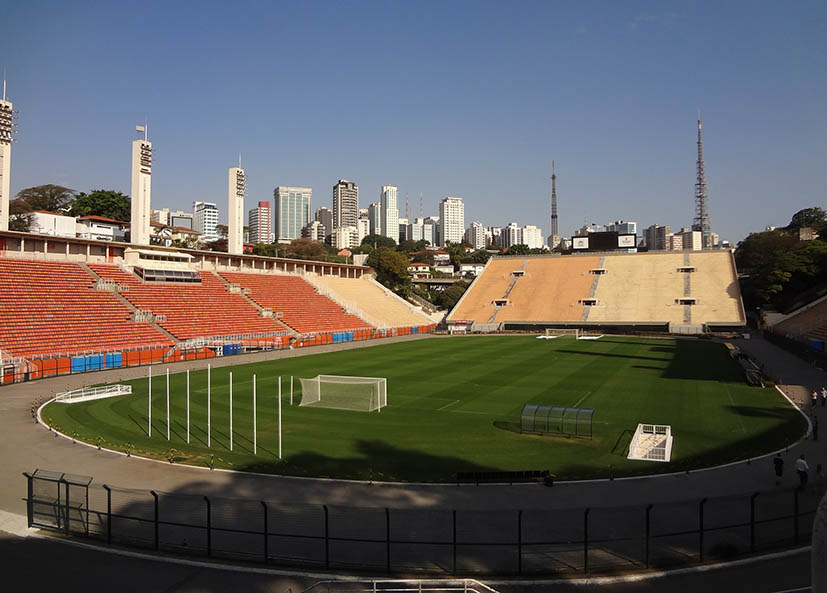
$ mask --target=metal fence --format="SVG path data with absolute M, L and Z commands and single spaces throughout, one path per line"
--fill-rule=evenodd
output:
M 675 503 L 559 510 L 476 510 L 429 508 L 406 509 L 287 504 L 274 500 L 232 499 L 212 496 L 125 489 L 99 484 L 88 478 L 39 471 L 27 475 L 28 525 L 114 545 L 124 545 L 174 553 L 287 566 L 353 570 L 389 574 L 417 572 L 436 575 L 574 575 L 681 566 L 728 559 L 802 544 L 810 540 L 815 510 L 826 488 L 820 483 L 801 489 L 785 489 Z

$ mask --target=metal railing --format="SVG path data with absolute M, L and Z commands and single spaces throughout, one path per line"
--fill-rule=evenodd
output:
M 471 579 L 371 579 L 369 580 L 328 580 L 320 581 L 303 590 L 302 593 L 373 593 L 382 592 L 405 593 L 449 593 L 453 592 L 470 593 L 498 593 L 495 589 L 479 581 Z
M 27 503 L 30 526 L 98 541 L 168 552 L 289 566 L 367 571 L 389 575 L 416 572 L 433 575 L 578 575 L 693 565 L 797 546 L 810 541 L 814 515 L 825 488 L 824 484 L 672 503 L 573 509 L 509 509 L 475 510 L 435 508 L 377 508 L 283 503 L 276 500 L 231 499 L 214 496 L 125 489 L 89 481 L 83 490 L 65 497 L 55 496 L 55 482 L 29 473 Z

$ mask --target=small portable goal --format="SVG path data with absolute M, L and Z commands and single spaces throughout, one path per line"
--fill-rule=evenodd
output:
M 300 378 L 302 389 L 302 398 L 299 406 L 311 406 L 336 409 L 368 412 L 379 411 L 387 405 L 387 378 L 326 375 L 319 375 L 313 378 Z
M 629 449 L 628 459 L 667 462 L 671 461 L 671 456 L 673 441 L 671 430 L 671 426 L 667 425 L 639 424 L 633 436 Z

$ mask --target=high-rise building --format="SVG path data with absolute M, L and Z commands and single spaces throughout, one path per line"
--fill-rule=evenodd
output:
M 526 225 L 521 230 L 521 242 L 526 245 L 531 249 L 542 249 L 545 245 L 542 232 L 542 229 L 534 225 Z
M 382 209 L 380 201 L 375 203 L 371 203 L 368 208 L 368 215 L 370 227 L 370 234 L 381 235 L 382 233 L 382 217 L 381 215 Z
M 433 233 L 434 229 L 434 225 L 429 223 L 426 224 L 426 219 L 418 217 L 411 223 L 409 223 L 407 235 L 410 240 L 415 241 L 425 240 L 429 245 L 435 245 Z
M 409 227 L 409 218 L 398 218 L 398 236 L 397 243 L 400 244 L 409 239 L 408 229 Z
M 461 243 L 465 229 L 464 220 L 464 205 L 461 197 L 445 197 L 440 203 L 440 231 L 439 235 L 440 246 L 445 246 L 448 242 L 457 244 Z
M 492 226 L 486 229 L 486 241 L 487 247 L 498 248 L 502 248 L 502 227 Z
M 10 171 L 12 134 L 14 126 L 13 122 L 14 114 L 12 102 L 6 100 L 6 82 L 4 78 L 2 100 L 0 100 L 0 231 L 7 231 L 9 227 L 10 205 Z
M 245 171 L 240 166 L 230 168 L 228 174 L 228 254 L 243 254 L 243 217 L 244 199 L 246 191 L 246 178 Z
M 331 243 L 331 236 L 333 225 L 333 218 L 332 209 L 322 206 L 315 211 L 314 219 L 322 224 L 325 228 L 326 235 L 324 240 L 328 243 Z
M 675 233 L 675 235 L 680 237 L 681 241 L 681 248 L 684 250 L 703 250 L 703 236 L 702 231 L 683 227 L 679 233 Z
M 317 220 L 313 220 L 302 231 L 302 237 L 309 238 L 313 240 L 324 242 L 327 236 L 327 232 L 323 224 Z
M 152 147 L 148 139 L 147 131 L 145 126 L 136 126 L 136 131 L 144 133 L 143 139 L 134 140 L 132 144 L 132 164 L 131 202 L 130 243 L 137 245 L 150 245 L 150 228 Z
M 370 228 L 369 219 L 360 217 L 357 221 L 357 225 L 359 241 L 359 244 L 361 244 L 362 240 L 370 234 Z
M 353 182 L 346 180 L 339 180 L 337 184 L 333 186 L 333 229 L 346 226 L 356 227 L 358 218 L 358 186 Z
M 429 216 L 424 219 L 425 226 L 430 226 L 431 229 L 430 234 L 432 241 L 429 243 L 433 246 L 438 246 L 442 245 L 442 239 L 440 225 L 440 217 L 436 216 Z
M 174 227 L 186 228 L 194 231 L 193 215 L 192 213 L 179 210 L 169 212 L 168 225 Z
M 200 234 L 205 242 L 217 241 L 219 237 L 216 229 L 218 222 L 218 209 L 216 204 L 207 202 L 195 201 L 193 204 L 193 229 Z
M 271 209 L 269 201 L 259 201 L 257 207 L 248 211 L 248 224 L 250 231 L 250 242 L 255 244 L 258 243 L 270 243 L 272 231 L 271 218 Z
M 605 229 L 609 232 L 616 232 L 620 234 L 637 234 L 636 230 L 637 228 L 637 223 L 628 221 L 618 220 L 611 224 L 606 225 Z
M 486 230 L 480 222 L 475 221 L 465 230 L 464 241 L 476 250 L 483 249 L 486 247 Z
M 381 226 L 383 235 L 398 242 L 398 223 L 399 215 L 397 203 L 398 189 L 396 186 L 388 185 L 383 185 L 381 189 L 380 196 L 382 225 Z
M 150 221 L 164 225 L 170 225 L 170 212 L 169 208 L 164 208 L 159 210 L 155 209 L 151 209 L 150 214 Z
M 359 237 L 359 230 L 357 226 L 344 226 L 333 229 L 332 238 L 332 243 L 333 247 L 340 249 L 357 247 L 361 244 L 361 240 Z
M 643 236 L 646 247 L 651 251 L 668 250 L 667 239 L 670 234 L 670 228 L 668 225 L 664 226 L 653 224 L 646 228 L 643 233 Z
M 288 242 L 301 237 L 301 231 L 311 221 L 311 207 L 312 189 L 303 187 L 279 186 L 274 189 L 274 218 L 276 241 L 281 242 Z
M 523 243 L 522 230 L 516 222 L 512 222 L 502 228 L 501 239 L 501 245 L 504 250 L 514 245 L 518 245 Z

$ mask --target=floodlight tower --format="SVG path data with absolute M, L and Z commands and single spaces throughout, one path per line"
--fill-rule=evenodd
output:
M 241 158 L 239 155 L 239 166 L 230 168 L 228 176 L 228 197 L 229 201 L 228 212 L 228 253 L 238 255 L 243 253 L 243 222 L 244 200 L 246 189 L 246 175 L 244 170 L 241 166 Z
M 0 102 L 0 232 L 9 230 L 10 184 L 11 145 L 15 125 L 13 121 L 16 113 L 13 109 L 13 103 L 6 100 L 6 82 L 4 77 L 3 81 L 2 98 Z
M 706 179 L 705 174 L 705 163 L 703 153 L 702 128 L 702 122 L 700 117 L 697 122 L 698 128 L 698 136 L 697 145 L 698 149 L 697 170 L 697 177 L 695 187 L 695 192 L 696 212 L 692 229 L 702 233 L 701 241 L 702 249 L 712 247 L 708 243 L 710 239 L 710 224 L 707 200 L 708 200 Z
M 132 142 L 132 154 L 131 171 L 132 175 L 131 196 L 131 243 L 135 245 L 150 245 L 150 221 L 152 150 L 152 145 L 148 140 L 148 134 L 147 125 L 142 126 L 136 126 L 136 132 L 143 132 L 143 139 L 139 138 Z

